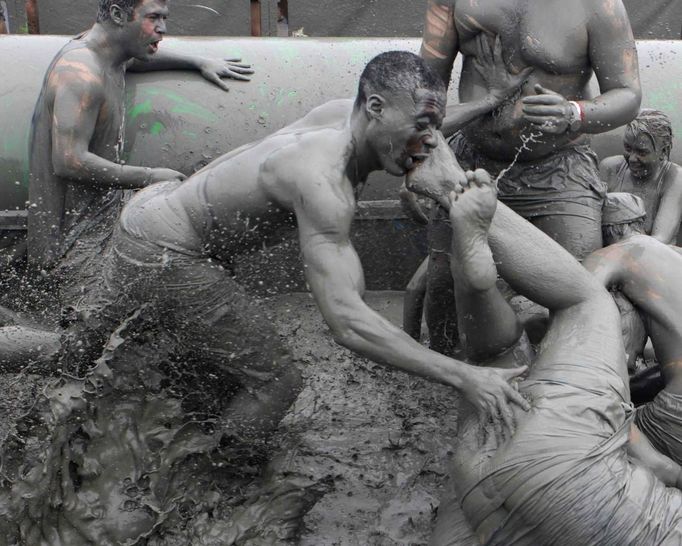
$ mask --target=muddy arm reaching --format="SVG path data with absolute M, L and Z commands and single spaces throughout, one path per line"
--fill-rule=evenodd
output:
M 54 171 L 58 176 L 77 182 L 105 187 L 140 188 L 152 182 L 173 179 L 183 179 L 184 175 L 170 169 L 159 169 L 122 165 L 105 159 L 91 152 L 88 147 L 96 129 L 101 107 L 105 99 L 103 89 L 91 73 L 74 80 L 56 83 L 52 129 L 52 160 Z
M 223 60 L 182 54 L 177 52 L 161 50 L 147 60 L 134 59 L 128 65 L 128 70 L 136 72 L 142 72 L 168 70 L 197 70 L 208 81 L 226 91 L 230 89 L 221 78 L 228 78 L 245 81 L 251 80 L 248 76 L 255 72 L 250 65 L 241 63 L 241 58 L 228 58 Z
M 455 387 L 482 413 L 488 412 L 490 418 L 499 419 L 498 411 L 506 411 L 511 402 L 526 408 L 527 404 L 507 382 L 524 372 L 525 368 L 514 370 L 505 370 L 477 368 L 426 349 L 397 327 L 367 306 L 361 297 L 364 290 L 364 279 L 359 259 L 347 236 L 352 212 L 340 219 L 337 206 L 326 206 L 309 198 L 297 207 L 297 216 L 306 277 L 318 305 L 337 342 L 372 360 Z

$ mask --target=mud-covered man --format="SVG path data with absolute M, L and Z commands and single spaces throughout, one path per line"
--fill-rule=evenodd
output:
M 529 67 L 534 68 L 517 95 L 490 113 L 482 115 L 464 128 L 451 143 L 465 168 L 484 168 L 495 177 L 504 172 L 498 181 L 499 199 L 554 239 L 580 260 L 601 246 L 601 208 L 606 188 L 599 176 L 596 157 L 589 147 L 586 134 L 603 132 L 629 122 L 637 114 L 641 98 L 636 49 L 627 15 L 621 0 L 581 0 L 577 2 L 522 0 L 429 0 L 421 55 L 446 83 L 450 81 L 454 61 L 459 52 L 464 56 L 458 94 L 461 102 L 476 103 L 487 93 L 485 80 L 478 69 L 476 38 L 483 33 L 492 47 L 499 47 L 510 72 L 516 73 Z M 451 289 L 448 255 L 450 233 L 442 213 L 430 230 L 429 294 L 441 294 L 428 299 L 427 318 L 432 339 L 439 350 L 446 348 L 447 338 L 457 336 L 443 331 L 443 317 L 453 309 L 452 300 L 442 295 Z M 588 84 L 594 72 L 601 92 L 596 98 L 591 95 Z
M 197 69 L 208 80 L 226 89 L 221 77 L 243 78 L 252 71 L 244 65 L 159 51 L 160 43 L 166 33 L 166 20 L 169 12 L 166 0 L 100 0 L 97 21 L 91 29 L 69 42 L 56 56 L 47 72 L 34 114 L 32 127 L 29 199 L 28 252 L 30 264 L 38 270 L 50 271 L 57 265 L 55 276 L 67 285 L 66 292 L 78 291 L 89 282 L 80 276 L 83 271 L 96 269 L 83 266 L 92 260 L 97 260 L 100 249 L 109 236 L 122 205 L 124 190 L 135 190 L 160 180 L 183 180 L 185 175 L 170 169 L 125 165 L 121 157 L 124 134 L 124 99 L 126 70 Z
M 363 302 L 364 280 L 361 265 L 349 238 L 356 205 L 356 194 L 371 171 L 383 170 L 400 177 L 432 151 L 445 109 L 445 85 L 418 56 L 405 52 L 388 52 L 373 59 L 363 71 L 356 100 L 333 101 L 318 108 L 299 121 L 258 142 L 244 146 L 217 159 L 184 182 L 170 181 L 156 184 L 136 194 L 123 208 L 105 264 L 102 289 L 94 291 L 92 301 L 102 309 L 97 320 L 114 325 L 142 304 L 158 318 L 158 327 L 171 332 L 183 349 L 199 357 L 202 366 L 214 365 L 244 389 L 230 401 L 225 414 L 231 432 L 242 439 L 268 436 L 298 394 L 300 379 L 290 354 L 274 330 L 266 308 L 246 294 L 224 266 L 255 247 L 280 241 L 296 220 L 307 282 L 325 319 L 338 343 L 372 360 L 449 385 L 461 391 L 480 413 L 499 422 L 512 404 L 527 405 L 507 382 L 524 370 L 479 369 L 428 350 Z
M 604 212 L 607 221 L 604 230 L 605 242 L 610 245 L 588 256 L 584 264 L 606 287 L 618 289 L 629 299 L 642 316 L 661 368 L 665 387 L 652 402 L 638 409 L 635 422 L 656 449 L 676 462 L 682 465 L 682 289 L 680 285 L 680 274 L 682 270 L 682 255 L 678 248 L 665 244 L 655 238 L 645 234 L 645 204 L 640 198 L 626 193 L 609 193 Z

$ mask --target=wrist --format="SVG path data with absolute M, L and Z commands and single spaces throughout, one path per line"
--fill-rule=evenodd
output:
M 579 132 L 583 128 L 584 124 L 585 115 L 584 110 L 582 106 L 579 102 L 575 101 L 568 101 L 568 105 L 570 109 L 568 128 L 567 131 L 572 132 Z

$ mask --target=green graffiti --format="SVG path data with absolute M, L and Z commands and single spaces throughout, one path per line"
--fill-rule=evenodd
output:
M 131 120 L 136 119 L 139 115 L 143 114 L 147 114 L 152 112 L 152 103 L 150 99 L 132 106 L 129 110 L 128 114 Z
M 151 113 L 153 109 L 153 101 L 157 96 L 170 101 L 174 104 L 167 110 L 171 113 L 176 114 L 187 114 L 196 117 L 205 121 L 214 122 L 218 119 L 216 115 L 208 109 L 179 94 L 160 88 L 149 88 L 141 91 L 141 94 L 152 97 L 133 106 L 129 112 L 129 116 L 133 119 L 141 114 Z
M 150 134 L 154 135 L 158 135 L 167 128 L 165 126 L 161 121 L 157 121 L 151 126 L 150 130 Z

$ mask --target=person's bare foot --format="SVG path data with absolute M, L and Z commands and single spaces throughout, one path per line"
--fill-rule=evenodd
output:
M 437 135 L 438 145 L 432 150 L 427 158 L 419 162 L 407 174 L 405 184 L 408 190 L 432 199 L 447 209 L 449 207 L 448 196 L 451 191 L 455 191 L 466 181 L 464 173 L 443 136 L 439 131 Z
M 488 233 L 497 205 L 497 193 L 494 183 L 486 171 L 479 169 L 474 172 L 466 172 L 466 181 L 459 190 L 449 193 L 449 215 L 453 231 L 451 268 L 456 282 L 462 282 L 471 288 L 477 290 L 486 290 L 496 285 L 497 271 L 487 239 Z

